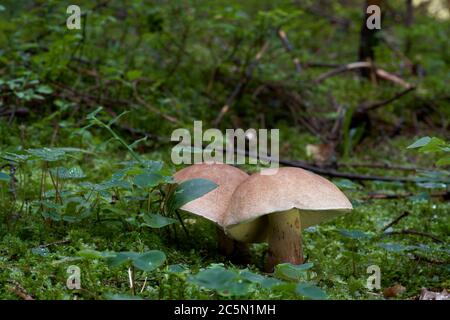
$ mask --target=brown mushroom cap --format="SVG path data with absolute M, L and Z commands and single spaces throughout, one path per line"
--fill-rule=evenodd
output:
M 230 199 L 234 191 L 238 185 L 248 178 L 248 174 L 241 170 L 232 166 L 220 163 L 201 163 L 189 166 L 175 173 L 174 177 L 175 181 L 180 182 L 192 179 L 207 179 L 217 184 L 217 188 L 201 197 L 190 202 L 181 207 L 182 210 L 186 211 L 205 218 L 221 225 L 223 220 L 223 216 L 229 204 Z
M 326 179 L 313 173 L 299 168 L 287 167 L 277 168 L 276 174 L 256 173 L 252 175 L 236 188 L 223 222 L 225 228 L 228 235 L 237 240 L 247 242 L 258 242 L 265 241 L 267 237 L 267 214 L 281 212 L 296 208 L 300 210 L 301 227 L 305 228 L 331 219 L 352 209 L 352 205 L 345 195 L 332 183 Z

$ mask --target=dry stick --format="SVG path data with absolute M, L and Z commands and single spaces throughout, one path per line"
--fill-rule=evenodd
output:
M 386 105 L 400 98 L 410 92 L 416 89 L 414 88 L 416 87 L 411 87 L 409 88 L 396 94 L 392 97 L 385 100 L 376 102 L 368 103 L 364 103 L 358 108 L 357 112 L 363 113 L 369 111 L 371 111 L 378 108 Z
M 397 199 L 411 197 L 415 195 L 414 193 L 407 193 L 405 194 L 373 194 L 366 197 L 362 198 L 362 200 L 377 199 L 388 199 L 386 200 L 393 199 Z M 437 193 L 431 194 L 428 196 L 433 197 L 447 197 L 450 193 L 448 192 L 445 192 L 441 193 Z
M 368 168 L 380 169 L 389 170 L 410 171 L 424 170 L 425 169 L 417 167 L 409 166 L 403 166 L 395 165 L 380 163 L 338 163 L 337 166 L 340 167 L 352 167 L 359 168 L 357 167 Z
M 58 240 L 60 241 L 56 241 L 51 243 L 41 245 L 38 247 L 44 248 L 55 245 L 59 245 L 63 244 L 70 243 L 71 240 Z
M 219 125 L 223 117 L 229 110 L 232 106 L 236 99 L 245 87 L 252 76 L 254 70 L 258 64 L 262 56 L 268 49 L 269 43 L 266 41 L 256 55 L 254 59 L 246 69 L 245 72 L 226 101 L 225 104 L 220 111 L 213 123 L 216 128 Z
M 258 158 L 267 161 L 274 162 L 278 160 L 278 163 L 284 165 L 288 166 L 301 168 L 322 175 L 335 177 L 344 178 L 352 180 L 367 181 L 374 181 L 397 182 L 420 182 L 427 181 L 429 180 L 410 177 L 380 176 L 372 175 L 366 175 L 343 172 L 335 171 L 337 170 L 318 167 L 302 161 L 289 160 L 281 159 L 274 159 L 269 156 L 264 156 L 258 155 Z M 244 155 L 248 157 L 256 158 L 247 151 L 235 150 L 234 152 L 237 154 Z M 217 151 L 221 152 L 225 152 L 225 150 L 217 149 Z
M 428 233 L 410 229 L 406 229 L 404 230 L 388 232 L 387 232 L 382 235 L 382 237 L 396 235 L 412 235 L 426 237 L 430 238 L 437 242 L 444 243 L 444 241 L 433 235 Z
M 381 231 L 385 231 L 386 230 L 390 227 L 397 223 L 402 219 L 410 214 L 410 212 L 406 211 L 400 215 L 396 217 L 393 221 L 389 223 L 381 229 Z
M 277 33 L 283 45 L 287 52 L 293 55 L 294 51 L 292 44 L 289 41 L 287 35 L 284 30 L 280 29 L 279 28 L 278 33 Z M 293 62 L 296 68 L 297 73 L 301 73 L 302 69 L 302 67 L 299 58 L 295 56 L 293 56 Z
M 362 69 L 367 68 L 371 69 L 374 68 L 375 73 L 378 77 L 391 82 L 397 84 L 406 89 L 413 87 L 413 86 L 399 77 L 384 70 L 379 68 L 375 68 L 372 62 L 354 62 L 339 67 L 335 69 L 322 74 L 316 78 L 315 83 L 321 83 L 326 79 L 333 76 L 346 72 L 358 69 Z
M 20 285 L 17 281 L 13 280 L 8 280 L 8 282 L 12 284 L 15 287 L 9 287 L 10 291 L 17 295 L 19 297 L 25 300 L 36 300 L 30 295 L 29 295 L 23 286 Z
M 428 258 L 417 254 L 413 253 L 414 259 L 418 261 L 418 262 L 423 261 L 427 263 L 440 265 L 442 264 L 446 264 L 450 263 L 450 261 L 437 260 Z

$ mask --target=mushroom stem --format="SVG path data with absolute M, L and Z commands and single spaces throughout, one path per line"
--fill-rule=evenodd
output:
M 229 258 L 233 263 L 242 264 L 247 264 L 251 262 L 250 258 L 249 245 L 243 242 L 236 241 L 225 234 L 222 228 L 217 227 L 218 246 L 219 252 Z
M 273 213 L 268 216 L 269 222 L 269 231 L 268 240 L 269 246 L 268 253 L 268 257 L 265 268 L 267 272 L 273 272 L 275 265 L 280 263 L 303 264 L 303 256 L 301 238 L 301 227 L 299 210 L 295 208 L 293 209 L 282 212 Z

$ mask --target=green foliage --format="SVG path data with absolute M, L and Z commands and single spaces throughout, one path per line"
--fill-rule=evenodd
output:
M 437 166 L 446 166 L 450 165 L 450 144 L 438 138 L 434 137 L 428 137 L 428 136 L 419 139 L 412 144 L 407 147 L 409 149 L 417 149 L 423 153 L 436 153 L 441 155 L 444 154 L 444 156 L 437 160 L 436 163 Z
M 60 1 L 2 1 L 0 9 L 0 299 L 17 299 L 10 281 L 16 281 L 37 299 L 74 299 L 74 292 L 66 288 L 67 267 L 75 264 L 81 268 L 83 289 L 75 293 L 80 299 L 382 299 L 382 291 L 368 292 L 366 267 L 374 264 L 381 266 L 383 289 L 398 282 L 407 288 L 404 298 L 415 298 L 422 287 L 440 289 L 449 287 L 449 204 L 436 193 L 448 190 L 449 143 L 433 136 L 446 136 L 450 112 L 448 96 L 449 75 L 448 20 L 439 20 L 416 8 L 413 28 L 402 24 L 404 1 L 390 1 L 375 52 L 376 66 L 396 75 L 417 88 L 407 95 L 362 116 L 358 111 L 361 104 L 391 99 L 401 88 L 384 80 L 363 79 L 351 72 L 333 76 L 318 84 L 316 78 L 330 69 L 316 68 L 314 64 L 342 65 L 356 60 L 362 14 L 360 5 L 341 1 L 325 6 L 319 1 L 148 1 L 110 1 L 100 5 L 88 0 L 77 1 L 83 12 L 81 30 L 68 30 L 63 22 L 67 3 Z M 197 179 L 176 184 L 172 176 L 177 167 L 170 165 L 170 145 L 166 140 L 175 128 L 190 127 L 193 120 L 202 120 L 210 127 L 238 84 L 242 86 L 218 128 L 280 128 L 282 158 L 305 159 L 305 145 L 323 143 L 336 126 L 337 169 L 363 174 L 386 175 L 382 168 L 353 168 L 352 163 L 374 161 L 388 166 L 398 164 L 430 169 L 408 171 L 418 183 L 353 182 L 342 178 L 334 181 L 354 203 L 354 213 L 304 231 L 303 240 L 306 263 L 300 266 L 280 264 L 273 275 L 262 274 L 267 244 L 252 245 L 250 265 L 235 265 L 217 251 L 215 226 L 177 210 L 187 203 L 217 188 L 212 181 Z M 409 133 L 418 130 L 430 135 L 405 148 L 411 141 Z M 373 193 L 407 196 L 392 200 L 368 199 Z M 383 228 L 405 210 L 410 214 L 383 232 Z M 278 30 L 286 32 L 291 46 L 289 51 L 279 39 Z M 133 272 L 137 291 L 130 293 L 128 267 Z M 401 230 L 414 230 L 434 236 L 404 235 Z M 267 48 L 256 65 L 255 58 L 267 42 Z M 405 171 L 392 169 L 392 175 L 403 176 Z M 319 133 L 311 133 L 306 126 L 313 125 Z M 298 57 L 300 71 L 292 62 Z M 244 168 L 255 172 L 255 165 Z M 433 162 L 441 169 L 430 168 Z

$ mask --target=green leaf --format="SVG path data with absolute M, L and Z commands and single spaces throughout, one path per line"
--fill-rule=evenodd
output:
M 383 248 L 389 251 L 394 252 L 401 252 L 410 250 L 414 248 L 415 247 L 407 246 L 397 243 L 379 243 L 378 246 Z
M 148 226 L 152 228 L 161 228 L 174 223 L 179 222 L 176 220 L 171 218 L 156 214 L 146 214 L 142 217 L 145 223 L 142 225 Z
M 175 191 L 173 201 L 170 206 L 175 210 L 178 209 L 187 203 L 196 199 L 208 193 L 218 187 L 218 185 L 211 181 L 206 179 L 194 179 L 188 180 L 183 182 L 178 185 Z
M 328 298 L 326 292 L 318 287 L 312 284 L 308 283 L 299 283 L 296 288 L 295 291 L 297 294 L 310 299 L 317 300 L 324 300 Z
M 340 228 L 339 233 L 345 237 L 358 240 L 367 239 L 371 238 L 372 236 L 362 231 L 358 230 L 351 230 L 341 229 Z
M 1 172 L 0 173 L 0 181 L 6 181 L 6 182 L 10 181 L 10 176 L 8 174 Z
M 436 164 L 438 166 L 449 166 L 450 164 L 450 157 L 446 156 L 442 158 L 437 161 Z
M 222 290 L 226 287 L 228 282 L 237 277 L 237 274 L 222 267 L 215 267 L 207 269 L 201 271 L 194 276 L 190 278 L 190 282 L 205 288 L 213 290 Z
M 164 263 L 166 259 L 164 252 L 157 250 L 151 250 L 140 255 L 136 258 L 134 260 L 133 265 L 137 268 L 144 271 L 149 272 L 153 271 Z
M 419 139 L 412 144 L 407 147 L 407 149 L 420 148 L 427 145 L 431 140 L 431 137 L 427 136 Z
M 146 189 L 154 187 L 161 183 L 163 181 L 163 177 L 161 175 L 154 173 L 142 173 L 144 174 L 139 174 L 135 176 L 133 180 L 134 184 L 141 188 Z
M 351 189 L 349 190 L 360 189 L 361 187 L 361 185 L 355 183 L 350 180 L 346 179 L 340 179 L 338 180 L 333 180 L 333 183 L 340 188 L 345 189 Z
M 183 273 L 189 270 L 190 269 L 186 266 L 182 264 L 173 264 L 168 266 L 168 272 L 173 273 Z
M 130 263 L 132 262 L 140 256 L 140 254 L 135 252 L 118 252 L 120 253 L 116 253 L 116 255 L 107 259 L 107 263 L 109 267 L 116 267 L 122 265 L 126 263 Z
M 220 266 L 214 266 L 214 267 L 203 270 L 191 277 L 190 277 L 188 281 L 199 286 L 210 290 L 214 290 L 221 294 L 228 295 L 243 295 L 247 293 L 249 288 L 249 283 L 245 283 L 239 280 L 238 274 L 232 271 L 226 269 Z
M 60 214 L 56 212 L 42 212 L 42 217 L 46 219 L 50 219 L 54 221 L 60 221 L 62 219 Z
M 50 252 L 47 247 L 35 247 L 37 248 L 32 248 L 32 253 L 43 257 L 46 257 L 50 255 Z
M 131 70 L 126 73 L 127 80 L 132 81 L 142 76 L 142 71 L 140 70 Z
M 239 274 L 241 278 L 251 282 L 259 284 L 262 288 L 270 288 L 274 286 L 278 285 L 282 283 L 282 281 L 278 280 L 278 279 L 266 277 L 252 272 L 246 269 L 242 271 Z
M 68 169 L 63 167 L 58 167 L 51 170 L 53 174 L 55 174 L 58 178 L 63 179 L 81 179 L 86 177 L 86 176 L 83 171 L 80 167 L 73 167 Z
M 306 271 L 312 268 L 314 264 L 312 263 L 307 263 L 299 265 L 294 265 L 290 263 L 281 263 L 283 264 L 278 264 L 275 268 L 275 275 L 279 278 L 292 281 L 297 281 L 301 280 L 304 276 Z
M 116 253 L 114 252 L 107 252 L 109 251 L 101 252 L 96 250 L 90 249 L 85 249 L 78 252 L 77 253 L 78 256 L 88 259 L 99 259 L 112 258 L 116 256 Z
M 125 294 L 118 294 L 106 293 L 105 296 L 106 299 L 111 300 L 144 300 L 142 297 L 138 296 L 131 295 Z
M 26 150 L 27 152 L 35 158 L 45 161 L 51 162 L 60 160 L 64 158 L 66 153 L 65 151 L 57 148 L 41 148 L 37 149 L 30 149 Z
M 53 93 L 53 89 L 50 87 L 46 85 L 42 85 L 40 86 L 35 90 L 38 92 L 42 94 L 49 94 Z

